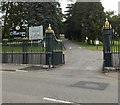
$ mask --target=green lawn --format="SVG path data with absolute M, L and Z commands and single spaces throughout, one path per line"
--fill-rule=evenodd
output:
M 101 41 L 100 44 L 98 46 L 94 45 L 90 44 L 92 45 L 90 45 L 86 43 L 81 42 L 71 41 L 81 46 L 82 47 L 84 47 L 88 49 L 93 50 L 103 51 L 103 43 Z M 120 45 L 120 41 L 118 44 L 118 41 L 114 41 L 114 44 L 112 48 L 113 50 L 117 49 L 116 50 L 118 49 L 118 45 Z
M 7 46 L 3 45 L 2 47 L 1 45 L 0 52 L 7 53 L 22 53 L 24 49 L 24 53 L 25 52 L 32 53 L 34 53 L 46 52 L 46 47 L 43 47 L 41 44 L 39 45 L 26 46 L 25 45 L 23 49 L 23 46 L 18 44 L 17 45 Z M 62 44 L 54 44 L 53 48 L 54 46 L 54 50 L 62 50 Z
M 23 52 L 23 47 L 21 46 L 16 47 L 15 45 L 15 47 L 7 46 L 2 46 L 2 51 L 0 52 L 8 52 L 21 53 Z M 28 47 L 24 47 L 24 52 L 30 52 L 32 53 L 37 52 L 35 53 L 41 52 L 45 52 L 46 49 L 40 46 L 26 46 Z
M 73 41 L 74 42 L 82 47 L 84 47 L 91 50 L 97 50 L 102 51 L 103 49 L 103 45 L 101 43 L 98 47 L 95 45 L 90 45 L 86 43 L 81 42 L 77 42 Z

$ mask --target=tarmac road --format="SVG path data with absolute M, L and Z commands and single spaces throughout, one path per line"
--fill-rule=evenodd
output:
M 25 72 L 19 72 L 21 71 L 15 72 L 11 71 L 7 72 L 2 72 L 2 102 L 5 103 L 118 103 L 118 79 L 117 77 L 113 78 L 106 75 L 101 72 L 102 62 L 102 51 L 96 51 L 88 50 L 77 45 L 65 39 L 64 44 L 67 50 L 65 52 L 66 64 L 62 66 L 52 69 L 54 70 L 47 71 L 45 70 Z M 95 84 L 89 84 L 85 85 L 92 88 L 77 87 L 72 84 L 75 84 L 82 81 L 85 82 L 94 83 L 92 82 L 103 84 L 107 84 L 107 87 L 102 90 L 98 90 L 99 86 Z M 16 69 L 22 68 L 21 66 L 14 65 L 3 65 L 3 69 L 13 68 Z M 26 67 L 24 64 L 23 68 Z M 101 85 L 103 86 L 102 89 L 105 85 Z M 96 88 L 98 89 L 93 89 Z

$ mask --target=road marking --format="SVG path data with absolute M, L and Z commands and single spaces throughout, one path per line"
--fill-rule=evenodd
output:
M 45 97 L 42 99 L 55 102 L 60 103 L 74 103 L 72 102 L 66 101 L 54 99 Z
M 16 70 L 16 72 L 27 72 L 29 71 L 21 70 Z
M 81 48 L 80 46 L 79 48 Z

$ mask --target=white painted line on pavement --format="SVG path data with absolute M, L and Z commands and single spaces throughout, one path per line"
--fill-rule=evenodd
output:
M 16 70 L 16 72 L 27 72 L 29 71 L 21 70 Z
M 80 46 L 79 48 L 81 48 Z
M 74 103 L 72 102 L 66 101 L 54 99 L 45 97 L 42 99 L 55 102 L 60 103 Z

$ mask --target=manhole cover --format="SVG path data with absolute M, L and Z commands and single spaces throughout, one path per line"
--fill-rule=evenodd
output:
M 20 70 L 25 70 L 29 71 L 36 70 L 41 70 L 46 69 L 40 66 L 29 66 L 31 67 L 27 67 L 19 69 Z
M 74 84 L 70 85 L 70 86 L 75 87 L 85 88 L 90 89 L 103 90 L 105 90 L 107 88 L 108 84 L 109 83 L 105 83 L 93 82 L 85 81 L 82 81 L 78 82 Z

